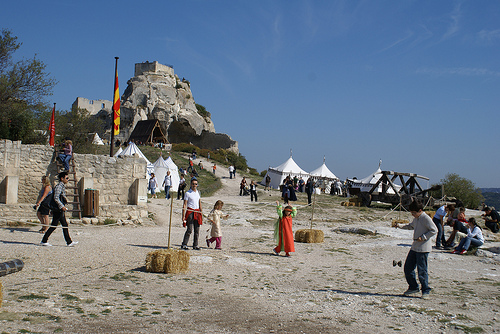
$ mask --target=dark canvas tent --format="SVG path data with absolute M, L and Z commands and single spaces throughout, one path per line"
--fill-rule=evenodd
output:
M 168 143 L 167 139 L 161 128 L 159 121 L 155 119 L 149 120 L 138 121 L 128 140 L 129 141 L 133 140 L 134 142 L 139 143 L 145 144 L 150 143 Z

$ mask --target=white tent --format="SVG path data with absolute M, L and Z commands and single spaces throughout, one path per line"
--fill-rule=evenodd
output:
M 151 163 L 140 150 L 135 143 L 131 143 L 117 156 L 133 156 L 135 155 L 139 157 L 144 159 L 147 163 L 147 177 L 149 180 L 149 175 L 154 172 L 154 167 Z M 158 177 L 157 180 L 159 182 Z
M 93 137 L 93 140 L 92 144 L 100 145 L 104 145 L 104 143 L 97 133 L 95 133 Z
M 180 179 L 178 171 L 178 168 L 170 157 L 165 160 L 160 156 L 153 164 L 154 168 L 154 172 L 157 179 L 160 191 L 164 190 L 163 183 L 168 170 L 170 171 L 172 182 L 171 190 L 177 192 Z
M 320 180 L 320 183 L 323 185 L 320 187 L 324 189 L 326 193 L 329 193 L 331 189 L 330 186 L 331 186 L 331 182 L 339 178 L 332 172 L 329 169 L 326 165 L 325 160 L 324 158 L 322 165 L 318 168 L 310 172 L 310 175 L 316 180 Z
M 380 167 L 381 163 L 380 160 L 378 169 L 376 171 L 364 178 L 359 180 L 357 179 L 348 179 L 347 181 L 351 184 L 349 188 L 359 188 L 361 192 L 368 192 L 372 189 L 373 185 L 377 183 L 382 176 L 382 171 Z M 382 192 L 382 183 L 380 183 L 375 190 L 375 192 Z M 386 193 L 392 194 L 395 193 L 393 189 L 389 188 Z M 394 185 L 398 190 L 401 186 L 397 184 Z
M 117 157 L 123 152 L 123 151 L 122 147 L 119 147 L 119 148 L 115 154 L 112 156 Z
M 326 179 L 333 180 L 338 179 L 336 175 L 328 169 L 328 168 L 325 163 L 325 160 L 324 160 L 322 165 L 318 168 L 310 172 L 310 175 L 318 179 Z
M 301 177 L 306 181 L 310 174 L 300 168 L 295 162 L 291 155 L 290 158 L 282 164 L 274 168 L 269 167 L 265 177 L 261 182 L 262 185 L 265 185 L 265 180 L 268 174 L 270 176 L 271 180 L 270 186 L 275 189 L 278 189 L 281 184 L 282 184 L 284 179 L 288 176 L 293 178 L 294 176 Z

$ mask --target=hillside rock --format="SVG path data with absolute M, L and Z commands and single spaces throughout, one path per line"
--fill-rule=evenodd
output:
M 210 118 L 210 114 L 203 116 L 199 114 L 190 88 L 190 83 L 183 78 L 182 80 L 175 74 L 172 67 L 160 64 L 156 61 L 135 64 L 135 74 L 133 78 L 129 79 L 127 88 L 121 98 L 121 130 L 118 138 L 126 141 L 139 120 L 158 119 L 167 136 L 170 143 L 189 142 L 201 148 L 216 149 L 221 148 L 230 150 L 238 153 L 238 144 L 229 135 L 216 133 L 214 125 Z

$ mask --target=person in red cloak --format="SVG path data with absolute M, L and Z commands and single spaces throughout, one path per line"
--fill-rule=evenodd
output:
M 290 252 L 295 252 L 294 245 L 294 238 L 292 228 L 292 218 L 296 216 L 297 212 L 296 208 L 291 206 L 287 206 L 283 209 L 281 204 L 276 200 L 277 206 L 277 211 L 279 218 L 275 224 L 274 233 L 274 237 L 277 244 L 277 247 L 273 249 L 274 253 L 277 255 L 279 255 L 281 251 L 284 251 L 286 257 L 290 257 Z

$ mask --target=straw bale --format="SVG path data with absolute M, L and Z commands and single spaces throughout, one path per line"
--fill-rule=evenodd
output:
M 324 233 L 322 230 L 308 229 L 300 229 L 295 232 L 295 241 L 297 242 L 310 243 L 320 243 L 324 242 Z
M 399 225 L 405 225 L 409 224 L 409 221 L 404 219 L 394 219 L 391 224 L 391 227 L 397 227 Z
M 146 272 L 163 273 L 178 273 L 187 271 L 189 267 L 189 261 L 190 257 L 189 253 L 181 250 L 167 249 L 153 251 L 147 254 L 146 261 Z

